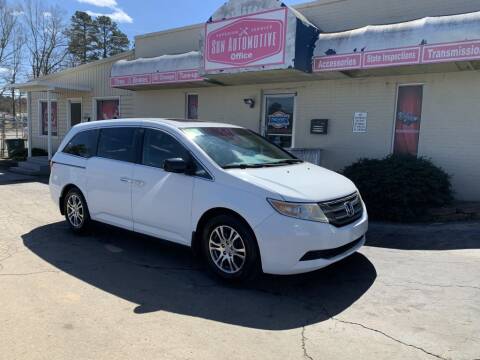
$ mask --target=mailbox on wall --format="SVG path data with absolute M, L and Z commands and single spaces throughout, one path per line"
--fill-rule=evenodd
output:
M 311 120 L 311 134 L 319 134 L 324 135 L 328 134 L 328 129 L 329 119 L 315 119 Z

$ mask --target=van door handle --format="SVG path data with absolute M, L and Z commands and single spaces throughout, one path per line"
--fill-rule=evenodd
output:
M 133 180 L 133 183 L 138 186 L 141 187 L 145 186 L 145 182 L 141 180 Z
M 129 183 L 131 184 L 132 183 L 132 179 L 126 178 L 127 177 L 124 177 L 120 178 L 121 183 L 122 182 Z

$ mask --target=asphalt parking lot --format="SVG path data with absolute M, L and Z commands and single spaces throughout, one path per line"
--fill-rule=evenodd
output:
M 416 226 L 372 225 L 367 246 L 353 256 L 327 269 L 310 274 L 291 277 L 264 276 L 249 286 L 227 286 L 204 272 L 200 263 L 184 248 L 105 226 L 97 226 L 88 237 L 73 236 L 49 197 L 47 185 L 39 182 L 6 183 L 0 189 L 0 359 L 263 359 L 480 359 L 480 223 Z

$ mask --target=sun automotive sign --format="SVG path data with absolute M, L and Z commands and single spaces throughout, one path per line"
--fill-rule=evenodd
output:
M 210 71 L 280 64 L 285 63 L 285 47 L 287 20 L 287 7 L 240 17 L 232 18 L 227 20 L 207 23 L 205 31 L 205 70 Z

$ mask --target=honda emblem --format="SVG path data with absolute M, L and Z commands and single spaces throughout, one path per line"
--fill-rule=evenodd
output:
M 352 202 L 346 202 L 344 205 L 346 212 L 349 217 L 353 217 L 355 214 L 355 210 L 354 206 Z

